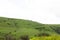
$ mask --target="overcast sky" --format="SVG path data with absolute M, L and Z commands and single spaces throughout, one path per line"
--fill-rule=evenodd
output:
M 0 0 L 0 17 L 3 16 L 1 17 L 6 17 L 15 18 L 26 19 L 35 21 L 40 22 L 46 24 L 60 24 L 60 0 Z

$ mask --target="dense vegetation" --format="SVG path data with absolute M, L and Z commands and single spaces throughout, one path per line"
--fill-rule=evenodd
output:
M 50 36 L 46 37 L 48 36 L 43 37 L 45 36 L 41 37 L 34 37 L 29 40 L 60 40 L 60 36 L 54 35 L 53 36 Z
M 60 24 L 43 24 L 36 22 L 29 20 L 31 21 L 27 20 L 19 19 L 10 18 L 0 17 L 0 40 L 21 40 L 19 39 L 26 40 L 30 40 L 28 39 L 33 40 L 33 39 L 36 40 L 43 40 L 44 37 L 50 38 L 49 37 L 51 38 L 46 40 L 52 40 L 52 38 L 56 40 L 60 40 L 60 39 L 58 39 L 60 36 L 57 35 L 60 35 Z M 37 38 L 38 37 L 38 39 L 34 39 Z M 54 37 L 55 36 L 57 37 Z M 43 37 L 43 38 L 42 39 L 42 37 Z M 45 39 L 44 38 L 44 40 L 45 40 Z

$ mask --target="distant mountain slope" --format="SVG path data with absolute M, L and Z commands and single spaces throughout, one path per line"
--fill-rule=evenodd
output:
M 54 25 L 50 24 L 43 24 L 29 20 L 17 19 L 12 18 L 0 17 L 0 36 L 3 37 L 7 34 L 10 34 L 17 38 L 18 37 L 20 37 L 22 35 L 29 35 L 30 37 L 38 35 L 42 36 L 40 35 L 44 36 L 41 34 L 45 34 L 46 36 L 46 34 L 51 35 L 57 34 L 55 35 L 59 34 L 60 36 L 60 24 L 52 24 Z

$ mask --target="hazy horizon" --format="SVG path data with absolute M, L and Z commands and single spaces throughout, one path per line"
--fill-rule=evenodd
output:
M 14 18 L 18 18 L 21 19 L 19 18 L 24 19 L 31 20 L 39 22 L 46 24 L 60 24 L 60 0 L 0 0 L 0 17 L 7 17 Z

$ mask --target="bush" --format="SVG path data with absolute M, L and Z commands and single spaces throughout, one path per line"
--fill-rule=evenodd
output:
M 21 36 L 20 39 L 23 40 L 29 40 L 29 36 L 27 35 L 23 35 L 25 36 Z

